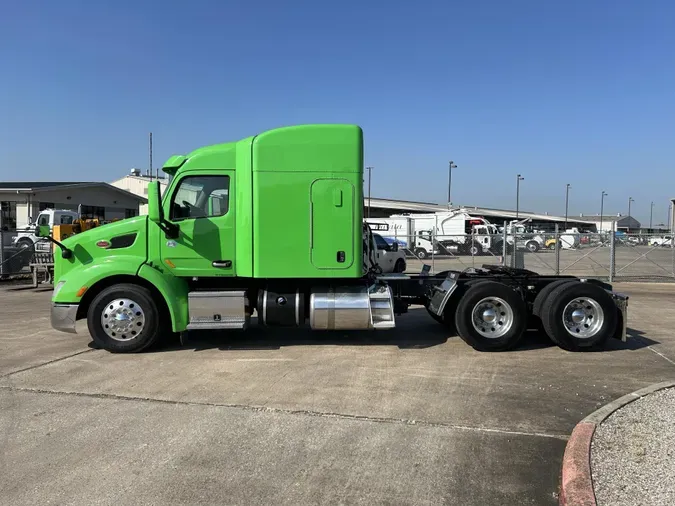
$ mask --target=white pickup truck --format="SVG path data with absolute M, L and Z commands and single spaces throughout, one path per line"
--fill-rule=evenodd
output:
M 405 253 L 398 248 L 398 243 L 394 241 L 391 245 L 381 236 L 378 234 L 373 234 L 373 238 L 376 246 L 376 260 L 383 273 L 403 273 L 406 269 Z
M 47 209 L 40 212 L 38 216 L 35 224 L 30 224 L 26 229 L 17 231 L 18 233 L 13 241 L 15 245 L 21 248 L 25 248 L 32 247 L 38 240 L 34 233 L 35 225 L 49 225 L 52 233 L 54 225 L 62 225 L 71 224 L 80 217 L 77 212 L 68 210 L 61 210 Z

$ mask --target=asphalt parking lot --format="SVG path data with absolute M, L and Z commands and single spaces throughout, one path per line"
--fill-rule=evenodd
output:
M 0 313 L 4 327 L 0 337 L 0 496 L 5 504 L 336 504 L 556 504 L 561 460 L 568 435 L 581 418 L 611 400 L 658 381 L 675 379 L 675 312 L 675 284 L 620 284 L 615 288 L 630 295 L 629 343 L 613 342 L 605 352 L 566 353 L 534 333 L 514 352 L 480 354 L 446 332 L 420 308 L 400 317 L 397 329 L 380 333 L 320 334 L 304 331 L 251 330 L 245 333 L 192 336 L 183 346 L 177 343 L 140 355 L 115 355 L 91 348 L 85 325 L 77 336 L 52 331 L 49 325 L 49 292 L 0 287 Z

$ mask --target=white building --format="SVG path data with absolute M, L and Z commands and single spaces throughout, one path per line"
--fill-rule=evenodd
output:
M 4 227 L 10 229 L 26 227 L 43 209 L 66 209 L 75 211 L 79 208 L 84 218 L 96 218 L 106 221 L 125 218 L 139 215 L 139 206 L 147 203 L 147 199 L 103 182 L 0 182 L 0 210 Z
M 158 180 L 160 184 L 160 192 L 163 194 L 170 181 L 166 178 L 158 178 L 146 175 L 142 175 L 140 169 L 132 169 L 130 174 L 114 181 L 110 183 L 111 185 L 141 197 L 147 200 L 149 182 Z M 147 214 L 147 202 L 139 206 L 139 214 L 143 215 Z

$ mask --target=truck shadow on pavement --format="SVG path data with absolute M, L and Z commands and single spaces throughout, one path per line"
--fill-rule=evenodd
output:
M 422 310 L 411 309 L 407 319 L 401 318 L 401 322 L 395 329 L 383 331 L 313 331 L 307 326 L 299 328 L 270 328 L 257 326 L 256 317 L 252 318 L 251 327 L 244 331 L 195 331 L 186 333 L 181 340 L 175 339 L 152 348 L 148 352 L 159 352 L 183 350 L 202 351 L 216 349 L 225 351 L 260 350 L 278 350 L 284 347 L 297 346 L 395 346 L 401 349 L 423 349 L 441 345 L 447 342 L 461 342 L 459 337 L 434 321 Z M 594 352 L 609 352 L 625 350 L 636 350 L 660 343 L 645 336 L 643 332 L 633 329 L 628 329 L 629 339 L 625 342 L 611 338 L 603 349 L 589 351 Z M 519 352 L 534 351 L 554 347 L 554 343 L 540 330 L 529 330 L 525 335 L 519 345 L 508 352 Z

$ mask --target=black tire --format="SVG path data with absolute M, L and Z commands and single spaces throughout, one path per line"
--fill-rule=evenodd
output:
M 149 290 L 142 286 L 131 284 L 117 284 L 102 290 L 94 299 L 90 305 L 87 314 L 88 329 L 96 345 L 110 352 L 117 353 L 141 352 L 156 342 L 165 330 L 171 330 L 166 328 L 166 319 L 161 317 L 158 306 Z M 130 320 L 129 327 L 120 331 L 119 337 L 113 338 L 107 333 L 101 320 L 103 315 L 107 315 L 106 311 L 124 312 Z M 118 299 L 122 299 L 132 302 L 123 304 L 113 307 L 110 303 Z M 141 321 L 140 332 L 136 333 L 135 326 Z M 136 320 L 141 312 L 142 319 Z
M 393 273 L 403 273 L 406 269 L 406 264 L 404 260 L 402 259 L 398 259 L 395 264 Z
M 26 238 L 22 238 L 17 241 L 17 247 L 22 248 L 20 249 L 25 249 L 33 247 L 34 243 L 31 239 Z
M 540 317 L 542 307 L 544 303 L 548 297 L 555 289 L 564 284 L 574 282 L 579 282 L 579 280 L 574 278 L 570 278 L 566 279 L 562 279 L 554 281 L 545 286 L 537 295 L 534 300 L 532 314 L 535 316 Z
M 540 316 L 545 332 L 553 342 L 562 348 L 569 351 L 579 351 L 602 347 L 610 336 L 614 333 L 617 323 L 617 309 L 609 294 L 602 288 L 596 285 L 588 283 L 578 282 L 574 283 L 564 283 L 554 289 L 547 297 L 542 306 Z M 567 305 L 576 299 L 586 302 L 585 309 L 591 308 L 595 312 L 594 302 L 602 313 L 590 319 L 586 315 L 586 319 L 578 323 L 577 332 L 588 326 L 592 329 L 594 323 L 602 316 L 602 323 L 592 335 L 584 337 L 577 336 L 569 331 L 563 321 L 563 314 Z
M 479 256 L 483 254 L 483 249 L 479 242 L 474 242 L 470 245 L 469 250 L 469 254 L 472 256 Z
M 427 256 L 427 251 L 423 248 L 418 248 L 416 249 L 415 250 L 415 256 L 419 258 L 420 259 L 425 259 Z
M 530 252 L 534 253 L 538 252 L 540 248 L 539 243 L 533 240 L 526 242 L 526 247 Z
M 556 249 L 556 245 L 557 243 L 553 242 L 555 243 L 551 243 L 548 247 L 549 250 L 554 250 Z
M 527 326 L 527 306 L 519 294 L 506 285 L 492 281 L 486 281 L 472 285 L 459 300 L 455 315 L 455 322 L 458 334 L 464 341 L 478 351 L 502 351 L 515 347 L 521 339 Z M 497 297 L 509 306 L 497 318 L 503 318 L 510 310 L 512 319 L 510 327 L 504 334 L 500 335 L 498 330 L 496 337 L 487 337 L 481 334 L 472 322 L 474 309 L 483 299 Z M 500 301 L 492 306 L 497 312 L 503 306 Z M 486 329 L 491 328 L 487 324 Z M 494 329 L 498 329 L 496 324 Z

